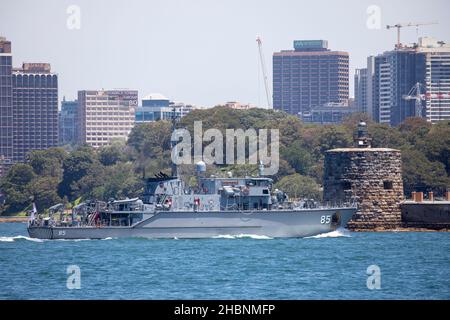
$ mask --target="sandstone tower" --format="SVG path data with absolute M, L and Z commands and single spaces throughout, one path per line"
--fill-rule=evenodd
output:
M 401 217 L 400 202 L 404 200 L 403 190 L 401 154 L 400 150 L 385 148 L 371 148 L 371 140 L 368 135 L 366 123 L 360 122 L 354 138 L 355 148 L 343 148 L 326 151 L 324 169 L 324 200 L 331 203 L 348 202 L 354 198 L 358 203 L 359 210 L 348 225 L 349 229 L 358 230 L 368 230 L 376 228 L 395 228 L 401 226 Z

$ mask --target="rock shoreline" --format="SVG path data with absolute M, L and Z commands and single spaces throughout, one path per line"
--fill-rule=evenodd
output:
M 0 216 L 0 223 L 17 222 L 27 222 L 29 218 L 30 217 L 25 217 L 13 216 L 9 217 L 5 216 L 4 217 Z

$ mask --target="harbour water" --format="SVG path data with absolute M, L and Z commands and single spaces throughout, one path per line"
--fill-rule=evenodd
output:
M 238 237 L 223 236 L 216 239 L 181 240 L 115 239 L 93 240 L 41 240 L 28 238 L 25 223 L 0 223 L 0 299 L 450 299 L 450 234 L 437 232 L 351 233 L 345 230 L 303 239 L 275 239 L 245 235 Z M 69 289 L 67 285 L 67 268 L 74 265 L 80 268 L 80 289 Z M 367 268 L 374 265 L 380 269 L 380 289 L 368 289 L 367 282 L 368 277 Z

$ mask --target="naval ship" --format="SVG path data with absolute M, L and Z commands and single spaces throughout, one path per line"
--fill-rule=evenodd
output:
M 74 207 L 70 215 L 65 215 L 65 204 L 58 204 L 48 209 L 49 217 L 35 216 L 36 208 L 33 202 L 33 211 L 27 228 L 30 237 L 44 239 L 95 239 L 133 237 L 154 238 L 208 238 L 224 236 L 239 236 L 243 235 L 262 236 L 274 238 L 305 237 L 329 232 L 345 226 L 357 210 L 357 202 L 335 205 L 321 205 L 310 199 L 296 202 L 290 201 L 287 194 L 281 190 L 273 190 L 273 179 L 264 176 L 264 165 L 259 163 L 257 177 L 233 178 L 231 171 L 226 178 L 212 176 L 206 177 L 206 163 L 200 160 L 195 166 L 197 187 L 188 187 L 179 176 L 176 163 L 172 162 L 171 176 L 161 172 L 145 180 L 143 197 L 139 198 L 119 200 L 112 199 L 108 202 L 96 201 L 86 201 Z M 172 129 L 176 130 L 175 106 L 172 113 Z M 176 140 L 171 140 L 171 147 L 176 149 Z
M 345 226 L 357 209 L 356 204 L 320 205 L 313 200 L 291 201 L 286 193 L 277 189 L 273 190 L 273 179 L 262 176 L 263 166 L 259 170 L 260 174 L 256 177 L 234 178 L 230 172 L 228 177 L 205 177 L 206 167 L 205 162 L 196 163 L 197 187 L 187 187 L 179 177 L 160 173 L 151 178 L 146 178 L 143 196 L 138 198 L 119 200 L 111 200 L 107 202 L 95 201 L 87 201 L 75 206 L 70 214 L 65 214 L 65 204 L 58 204 L 50 208 L 48 218 L 33 214 L 29 222 L 28 231 L 30 237 L 44 239 L 94 239 L 130 237 L 159 238 L 208 238 L 226 236 L 254 235 L 275 238 L 311 236 L 332 231 Z

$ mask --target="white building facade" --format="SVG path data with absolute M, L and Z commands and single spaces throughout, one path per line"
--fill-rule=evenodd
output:
M 110 145 L 112 140 L 122 139 L 126 140 L 134 125 L 135 121 L 135 111 L 138 101 L 138 91 L 134 90 L 86 90 L 78 92 L 79 114 L 77 121 L 79 126 L 78 143 L 83 144 L 87 144 L 94 147 L 100 147 Z

